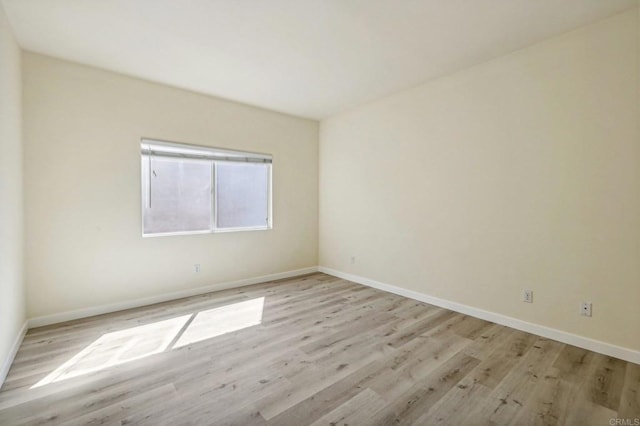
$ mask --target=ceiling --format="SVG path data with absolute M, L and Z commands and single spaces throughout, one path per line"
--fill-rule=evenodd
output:
M 94 66 L 153 81 L 300 116 L 321 119 L 353 106 L 496 57 L 638 5 L 638 0 L 2 0 L 19 45 L 24 49 Z

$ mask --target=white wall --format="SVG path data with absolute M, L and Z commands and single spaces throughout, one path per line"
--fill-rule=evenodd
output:
M 26 221 L 26 269 L 29 318 L 114 303 L 317 265 L 318 145 L 318 123 L 164 86 L 27 52 L 23 55 Z M 273 154 L 274 230 L 204 235 L 141 238 L 140 163 L 139 141 L 143 137 Z M 192 268 L 196 262 L 202 266 L 198 275 Z
M 14 39 L 1 4 L 0 5 L 0 386 L 6 373 L 7 364 L 10 360 L 14 343 L 25 320 L 25 308 L 23 278 L 23 215 L 22 170 L 21 105 L 21 62 L 20 51 Z
M 640 158 L 638 74 L 638 12 L 633 10 L 512 54 L 343 113 L 323 121 L 320 130 L 320 265 L 333 269 L 609 343 L 640 351 Z M 581 317 L 578 313 L 580 300 L 593 301 L 593 318 Z M 534 304 L 520 303 L 522 289 L 534 289 Z

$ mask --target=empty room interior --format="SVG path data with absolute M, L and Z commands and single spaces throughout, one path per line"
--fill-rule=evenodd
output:
M 0 425 L 565 425 L 640 426 L 640 0 L 0 0 Z

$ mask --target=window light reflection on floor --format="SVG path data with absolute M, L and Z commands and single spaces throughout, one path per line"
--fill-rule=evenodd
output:
M 261 297 L 228 305 L 122 330 L 106 333 L 30 388 L 35 388 L 98 371 L 173 349 L 260 324 L 262 320 L 265 297 Z
M 173 347 L 176 348 L 245 328 L 260 324 L 263 316 L 264 297 L 262 297 L 217 308 L 197 313 L 189 325 L 181 335 Z

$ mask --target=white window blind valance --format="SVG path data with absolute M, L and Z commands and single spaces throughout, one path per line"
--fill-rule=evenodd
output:
M 268 154 L 264 154 L 238 151 L 209 147 L 175 143 L 149 139 L 141 139 L 141 152 L 143 156 L 155 156 L 198 159 L 205 159 L 217 161 L 223 161 L 249 163 L 272 163 L 272 156 Z

